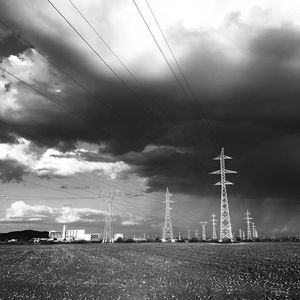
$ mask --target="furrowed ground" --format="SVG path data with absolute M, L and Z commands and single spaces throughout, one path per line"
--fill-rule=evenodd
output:
M 223 245 L 217 244 L 187 244 L 181 243 L 171 244 L 151 243 L 139 244 L 72 244 L 23 246 L 19 245 L 0 245 L 0 299 L 159 299 L 300 299 L 300 243 L 259 243 Z

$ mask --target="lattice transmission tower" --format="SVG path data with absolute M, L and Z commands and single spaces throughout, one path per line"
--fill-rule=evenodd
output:
M 174 236 L 173 235 L 173 231 L 171 217 L 171 212 L 172 208 L 170 207 L 170 203 L 174 203 L 175 202 L 170 200 L 170 196 L 172 196 L 173 195 L 169 193 L 169 189 L 167 187 L 166 192 L 166 197 L 164 202 L 166 203 L 165 212 L 165 217 L 163 230 L 162 235 L 162 242 L 167 242 L 167 241 L 171 242 L 175 242 Z
M 191 230 L 189 226 L 187 226 L 187 237 L 189 241 L 191 238 Z
M 225 155 L 224 153 L 224 149 L 223 147 L 220 154 L 221 155 L 213 159 L 215 160 L 219 160 L 220 162 L 220 170 L 213 172 L 209 173 L 212 174 L 219 174 L 221 177 L 221 181 L 215 184 L 216 185 L 220 185 L 221 187 L 221 200 L 220 223 L 220 242 L 226 241 L 230 240 L 229 241 L 233 242 L 232 228 L 231 223 L 230 217 L 228 200 L 226 186 L 230 185 L 234 184 L 226 180 L 226 174 L 233 174 L 238 172 L 234 171 L 233 171 L 225 169 L 225 160 L 228 159 L 233 159 L 230 157 Z
M 212 221 L 211 219 L 213 231 L 212 232 L 212 240 L 217 240 L 216 228 L 217 222 L 216 216 L 213 212 L 212 217 Z
M 245 214 L 246 214 L 246 218 L 244 219 L 246 219 L 247 229 L 247 240 L 251 240 L 252 239 L 251 228 L 251 221 L 249 220 L 253 219 L 248 215 L 252 214 L 247 210 Z
M 113 242 L 112 233 L 112 225 L 111 227 L 112 219 L 112 204 L 114 197 L 115 199 L 116 191 L 112 191 L 114 192 L 107 192 L 103 195 L 106 199 L 107 209 L 105 217 L 105 221 L 103 238 L 102 243 L 111 243 Z
M 258 233 L 254 222 L 252 222 L 252 235 L 253 239 L 257 239 L 258 237 Z
M 202 230 L 202 241 L 206 241 L 206 227 L 205 229 L 207 222 L 208 221 L 201 221 L 200 224 L 201 222 Z

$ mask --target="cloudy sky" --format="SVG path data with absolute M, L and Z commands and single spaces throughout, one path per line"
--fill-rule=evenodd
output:
M 227 167 L 239 172 L 227 178 L 236 185 L 228 187 L 229 204 L 234 231 L 244 227 L 245 210 L 249 209 L 260 233 L 299 233 L 300 126 L 300 1 L 272 0 L 228 1 L 114 0 L 107 1 L 51 0 L 0 0 L 0 178 L 2 182 L 0 192 L 0 232 L 24 229 L 50 230 L 60 229 L 64 223 L 70 228 L 83 228 L 90 232 L 102 232 L 106 207 L 105 196 L 115 189 L 119 190 L 113 202 L 113 230 L 133 233 L 144 232 L 151 233 L 160 232 L 164 215 L 164 195 L 167 185 L 173 195 L 172 216 L 175 231 L 185 233 L 187 225 L 193 229 L 200 228 L 200 221 L 209 221 L 213 212 L 219 215 L 220 191 L 214 184 L 220 179 L 207 173 L 219 169 L 218 162 L 212 160 L 225 147 L 225 153 L 234 159 L 226 161 Z

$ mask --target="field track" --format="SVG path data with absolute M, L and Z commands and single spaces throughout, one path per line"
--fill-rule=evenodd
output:
M 135 244 L 71 244 L 22 246 L 24 245 L 0 245 L 0 299 L 131 299 L 282 299 L 300 299 L 300 243 L 262 243 L 223 245 L 185 243 L 168 244 L 155 243 Z

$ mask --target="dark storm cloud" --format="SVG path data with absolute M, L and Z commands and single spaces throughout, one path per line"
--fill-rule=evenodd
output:
M 19 182 L 23 181 L 23 175 L 24 177 L 28 173 L 25 167 L 20 165 L 17 161 L 11 160 L 0 160 L 0 179 L 3 183 L 10 182 Z
M 28 45 L 24 44 L 17 36 L 6 28 L 0 20 L 0 61 L 1 61 L 3 57 L 7 57 L 10 55 L 18 55 L 18 54 L 23 52 L 24 51 L 28 48 Z
M 84 153 L 85 158 L 90 161 L 113 161 L 120 158 L 133 167 L 133 172 L 147 178 L 150 191 L 165 190 L 165 186 L 170 186 L 174 191 L 202 195 L 215 195 L 216 191 L 211 185 L 219 180 L 215 177 L 209 177 L 207 173 L 218 169 L 218 163 L 210 160 L 219 154 L 222 145 L 227 154 L 234 157 L 234 161 L 228 161 L 228 169 L 238 169 L 239 173 L 232 181 L 238 183 L 244 196 L 253 199 L 253 204 L 260 205 L 265 197 L 288 197 L 296 199 L 299 195 L 296 179 L 300 177 L 299 145 L 298 140 L 300 128 L 299 113 L 300 80 L 299 62 L 300 32 L 296 29 L 289 27 L 262 29 L 250 36 L 245 46 L 245 58 L 240 61 L 228 57 L 222 51 L 221 46 L 211 39 L 208 32 L 188 31 L 179 25 L 173 30 L 178 36 L 173 42 L 179 41 L 182 36 L 185 43 L 193 42 L 180 63 L 195 91 L 196 99 L 192 105 L 176 85 L 169 75 L 159 80 L 149 79 L 140 82 L 152 93 L 150 97 L 143 95 L 127 77 L 126 81 L 140 97 L 135 96 L 120 84 L 115 78 L 103 73 L 104 67 L 99 64 L 92 65 L 89 59 L 83 56 L 81 50 L 76 49 L 64 38 L 57 39 L 57 35 L 38 34 L 38 30 L 24 25 L 23 31 L 24 35 L 34 47 L 44 53 L 75 78 L 84 83 L 95 96 L 89 95 L 58 72 L 57 76 L 64 86 L 63 93 L 55 95 L 49 91 L 50 96 L 58 100 L 74 112 L 70 114 L 59 108 L 50 111 L 38 105 L 28 110 L 29 118 L 12 122 L 10 131 L 27 137 L 41 146 L 50 146 L 66 151 L 74 148 L 77 141 L 106 144 L 98 153 Z M 162 146 L 148 151 L 143 151 L 148 144 Z M 71 34 L 66 28 L 62 31 L 68 38 Z M 10 16 L 11 25 L 17 27 L 16 21 Z M 152 100 L 159 103 L 160 109 Z

